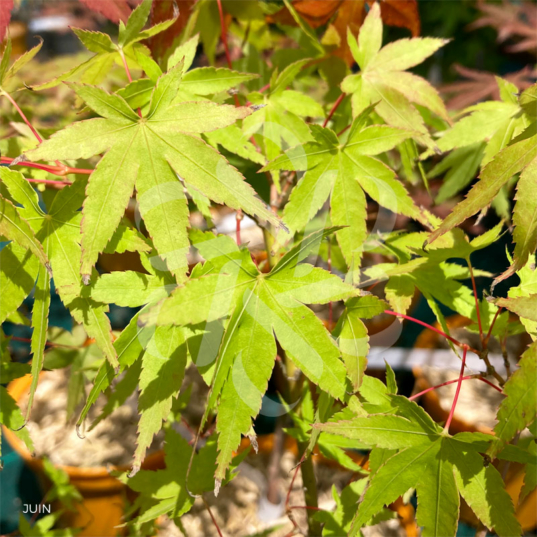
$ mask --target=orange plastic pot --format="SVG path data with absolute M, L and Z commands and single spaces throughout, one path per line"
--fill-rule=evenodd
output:
M 76 512 L 65 511 L 60 518 L 60 524 L 65 527 L 72 528 L 84 528 L 78 535 L 88 537 L 109 537 L 121 534 L 122 530 L 114 528 L 122 523 L 126 500 L 134 498 L 133 492 L 118 480 L 110 475 L 108 467 L 85 467 L 58 466 L 68 474 L 71 484 L 77 488 L 83 499 L 76 507 Z M 24 444 L 11 430 L 3 426 L 3 432 L 7 440 L 13 448 L 21 457 L 25 463 L 36 475 L 46 491 L 50 484 L 45 473 L 42 459 L 33 457 Z M 24 394 L 28 392 L 31 382 L 31 375 L 27 375 L 11 382 L 8 387 L 8 392 L 18 402 Z M 164 453 L 160 451 L 147 456 L 141 468 L 152 470 L 164 468 Z M 129 466 L 120 466 L 112 468 L 121 471 L 129 471 Z

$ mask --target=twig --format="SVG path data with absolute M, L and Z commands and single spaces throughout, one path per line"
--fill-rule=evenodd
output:
M 45 345 L 47 346 L 74 349 L 81 349 L 85 347 L 86 347 L 86 345 L 78 346 L 74 346 L 62 344 L 54 343 L 55 342 L 46 341 Z M 31 339 L 27 338 L 24 338 L 16 336 L 10 336 L 10 339 L 13 340 L 21 342 L 31 343 Z
M 490 338 L 492 331 L 496 321 L 499 314 L 503 308 L 500 306 L 497 310 L 494 316 L 487 333 L 483 341 L 484 348 L 488 346 L 488 342 Z
M 224 13 L 221 0 L 217 0 L 217 2 L 219 13 L 221 29 L 221 39 L 224 47 L 225 53 L 226 58 L 229 69 L 233 69 L 227 38 L 227 31 L 225 21 Z M 238 96 L 234 94 L 234 98 L 236 107 L 240 107 Z
M 331 119 L 337 109 L 345 97 L 346 96 L 343 92 L 336 101 L 332 107 L 328 115 L 323 123 L 323 128 L 327 126 L 328 123 Z
M 236 214 L 236 242 L 239 247 L 241 244 L 241 222 L 243 218 L 243 214 L 241 209 L 239 209 Z
M 476 284 L 474 276 L 473 268 L 469 256 L 466 260 L 470 271 L 474 297 L 475 301 L 477 318 L 479 330 L 480 338 L 483 346 L 484 345 L 484 341 L 482 325 L 480 310 L 479 305 L 479 300 L 477 295 L 477 291 Z
M 351 127 L 351 124 L 348 125 L 341 130 L 337 135 L 338 137 L 342 135 L 345 132 Z
M 123 50 L 120 50 L 120 54 L 127 77 L 130 84 L 133 81 Z M 139 117 L 142 118 L 141 108 L 139 107 L 138 106 L 137 112 Z
M 429 392 L 445 386 L 450 385 L 454 383 L 459 382 L 459 378 L 451 380 L 428 388 L 408 398 L 408 399 L 412 401 Z M 476 374 L 478 375 L 469 375 L 462 378 L 463 382 L 465 380 L 476 379 L 486 383 L 501 393 L 503 393 L 502 389 L 498 387 L 491 382 L 481 376 L 482 375 Z
M 37 139 L 38 143 L 42 143 L 43 140 L 35 128 L 31 124 L 27 118 L 22 110 L 8 92 L 2 91 L 2 95 L 4 95 L 11 103 L 23 120 L 24 122 L 29 128 L 36 139 Z
M 467 346 L 466 344 L 463 344 L 456 339 L 452 337 L 440 330 L 424 322 L 409 316 L 396 312 L 389 310 L 385 310 L 384 313 L 402 318 L 414 322 L 423 326 L 435 332 L 444 337 L 456 345 L 462 348 L 466 347 L 466 348 L 479 356 L 480 355 L 479 351 Z
M 216 529 L 220 537 L 223 537 L 222 533 L 214 516 L 211 510 L 209 505 L 204 497 L 202 495 L 202 499 Z
M 467 351 L 469 347 L 465 344 L 463 347 L 463 353 L 460 373 L 455 394 L 448 418 L 444 428 L 444 432 L 449 432 L 449 428 L 452 420 L 459 396 L 463 378 L 466 360 Z
M 325 509 L 317 507 L 304 505 L 305 506 L 290 506 L 289 509 L 302 509 L 318 511 L 326 511 Z
M 52 166 L 44 164 L 40 164 L 31 162 L 23 161 L 12 163 L 17 160 L 9 157 L 0 157 L 0 163 L 4 164 L 8 164 L 10 166 L 17 166 L 28 167 L 43 170 L 53 175 L 61 176 L 65 176 L 69 174 L 83 174 L 90 175 L 95 170 L 87 169 L 73 168 L 66 166 L 61 165 L 59 166 Z
M 330 273 L 332 268 L 331 255 L 331 244 L 330 237 L 328 237 L 327 259 L 328 270 Z M 329 331 L 332 331 L 333 317 L 333 303 L 331 300 L 328 304 L 329 316 L 328 323 L 329 321 Z

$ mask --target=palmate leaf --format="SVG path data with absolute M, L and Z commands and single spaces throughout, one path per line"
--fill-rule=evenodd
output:
M 535 420 L 537 413 L 537 343 L 533 343 L 524 353 L 519 363 L 519 367 L 508 380 L 503 389 L 506 398 L 502 401 L 497 415 L 498 423 L 494 429 L 495 434 L 504 441 L 508 442 L 513 439 L 517 432 L 521 431 Z
M 496 155 L 494 159 L 483 169 L 479 180 L 472 188 L 465 199 L 455 207 L 453 211 L 429 237 L 426 243 L 431 243 L 436 239 L 478 212 L 490 204 L 503 185 L 515 174 L 527 167 L 537 156 L 537 137 L 534 133 L 534 128 L 530 126 L 524 133 Z
M 141 390 L 138 405 L 140 416 L 138 427 L 138 439 L 131 474 L 134 475 L 139 469 L 154 436 L 162 428 L 162 422 L 166 420 L 171 410 L 173 398 L 177 396 L 184 376 L 187 358 L 187 352 L 184 334 L 180 327 L 168 326 L 166 327 L 157 327 L 153 336 L 149 342 L 142 358 L 142 366 L 139 385 Z
M 513 257 L 513 261 L 509 269 L 496 278 L 494 282 L 499 282 L 509 277 L 522 268 L 527 262 L 530 255 L 534 254 L 537 247 L 537 157 L 523 170 L 517 184 L 516 202 L 513 211 L 513 223 L 515 227 L 513 234 L 513 241 L 515 245 Z
M 132 65 L 137 65 L 136 58 L 136 53 L 146 56 L 150 53 L 147 48 L 139 42 L 163 31 L 170 27 L 176 19 L 164 21 L 142 32 L 149 16 L 152 0 L 145 0 L 131 13 L 126 25 L 120 21 L 118 43 L 114 43 L 108 34 L 76 28 L 71 28 L 84 46 L 95 55 L 76 67 L 48 82 L 34 86 L 31 89 L 38 91 L 54 87 L 65 81 L 70 81 L 76 79 L 83 83 L 94 84 L 100 83 L 115 64 L 121 65 L 123 58 Z
M 347 371 L 347 375 L 351 382 L 354 390 L 358 390 L 361 385 L 363 375 L 367 365 L 367 356 L 369 352 L 368 334 L 367 329 L 361 319 L 366 317 L 362 316 L 363 310 L 360 306 L 360 298 L 352 298 L 346 302 L 345 312 L 340 318 L 333 334 L 337 339 Z
M 14 313 L 24 300 L 30 293 L 34 287 L 40 265 L 36 257 L 28 250 L 20 246 L 14 241 L 0 249 L 0 288 L 2 291 L 0 294 L 0 323 L 3 323 L 10 315 Z
M 404 71 L 419 64 L 447 43 L 446 39 L 424 38 L 402 39 L 389 44 L 382 48 L 382 23 L 379 5 L 373 4 L 359 32 L 358 42 L 349 31 L 348 36 L 349 48 L 362 71 L 358 74 L 346 76 L 341 85 L 343 91 L 352 95 L 353 116 L 357 116 L 372 103 L 377 103 L 374 110 L 390 125 L 417 132 L 415 140 L 431 148 L 435 147 L 421 116 L 412 103 L 424 106 L 442 118 L 449 120 L 443 103 L 435 89 L 424 79 Z
M 248 108 L 239 108 L 207 102 L 171 103 L 180 85 L 182 69 L 178 65 L 160 78 L 153 92 L 150 106 L 146 117 L 140 118 L 122 98 L 94 87 L 77 85 L 73 86 L 78 95 L 103 118 L 77 123 L 59 132 L 27 155 L 33 160 L 74 158 L 85 157 L 107 151 L 90 178 L 82 213 L 82 276 L 87 280 L 100 252 L 104 250 L 118 224 L 135 187 L 141 213 L 158 252 L 167 263 L 169 270 L 179 278 L 183 277 L 187 269 L 186 255 L 189 245 L 186 230 L 188 223 L 188 209 L 182 181 L 213 200 L 278 225 L 278 218 L 260 201 L 238 171 L 230 166 L 223 157 L 194 135 L 227 126 L 252 113 Z
M 41 243 L 36 238 L 33 231 L 27 221 L 22 218 L 17 209 L 10 201 L 0 196 L 0 235 L 9 240 L 15 241 L 18 245 L 32 252 L 43 266 L 50 270 L 50 263 Z M 5 168 L 0 170 L 2 181 L 5 176 Z
M 80 222 L 81 216 L 79 209 L 83 201 L 87 180 L 79 178 L 72 185 L 61 190 L 54 199 L 48 214 L 44 214 L 39 207 L 37 194 L 25 179 L 21 173 L 0 167 L 0 177 L 12 196 L 22 207 L 18 209 L 22 216 L 28 220 L 37 238 L 42 244 L 49 257 L 54 276 L 54 282 L 61 299 L 77 322 L 83 324 L 88 335 L 93 338 L 105 356 L 113 366 L 117 366 L 117 354 L 113 345 L 110 322 L 106 315 L 107 307 L 100 305 L 82 293 L 82 284 L 77 260 L 80 256 Z M 43 279 L 38 295 L 46 302 L 45 284 Z M 37 302 L 43 307 L 43 302 Z
M 9 37 L 5 42 L 5 44 L 2 59 L 0 62 L 0 94 L 2 89 L 5 89 L 6 83 L 19 71 L 28 63 L 31 61 L 40 50 L 44 41 L 39 37 L 39 43 L 16 59 L 10 67 L 9 63 L 12 46 L 11 40 Z M 1 40 L 3 36 L 0 36 Z
M 335 233 L 348 267 L 359 267 L 364 242 L 367 235 L 366 220 L 366 193 L 382 206 L 428 225 L 428 216 L 416 206 L 403 185 L 395 177 L 395 173 L 374 156 L 389 150 L 414 134 L 413 132 L 385 125 L 364 126 L 369 110 L 354 120 L 346 143 L 342 144 L 332 130 L 316 126 L 311 127 L 315 141 L 291 148 L 266 166 L 262 170 L 306 170 L 305 174 L 293 190 L 284 210 L 283 220 L 292 233 L 302 230 L 321 208 L 329 196 L 331 201 L 331 218 L 334 225 L 345 226 Z
M 418 496 L 417 520 L 423 534 L 432 537 L 455 535 L 459 516 L 460 493 L 486 527 L 502 536 L 520 535 L 521 529 L 515 517 L 513 504 L 505 489 L 501 476 L 493 466 L 485 467 L 483 457 L 477 452 L 484 447 L 454 439 L 442 432 L 424 411 L 415 404 L 399 396 L 390 396 L 397 415 L 381 414 L 353 418 L 349 421 L 330 422 L 314 425 L 323 431 L 362 441 L 374 447 L 375 459 L 370 483 L 363 494 L 348 535 L 355 536 L 384 507 L 412 488 L 416 489 Z
M 298 264 L 301 255 L 306 256 L 325 233 L 324 229 L 289 251 L 269 274 L 261 274 L 253 263 L 247 250 L 242 250 L 228 237 L 199 232 L 195 244 L 206 261 L 206 275 L 191 279 L 166 299 L 153 319 L 158 325 L 194 325 L 229 316 L 214 370 L 207 410 L 213 408 L 220 396 L 217 421 L 219 456 L 215 477 L 217 491 L 231 459 L 232 453 L 239 445 L 241 434 L 252 434 L 251 421 L 258 413 L 276 355 L 276 339 L 292 361 L 303 371 L 306 376 L 335 398 L 343 398 L 345 391 L 345 369 L 339 359 L 339 351 L 321 322 L 305 304 L 320 304 L 346 298 L 355 294 L 355 290 L 336 276 L 307 264 Z
M 253 92 L 248 95 L 249 101 L 260 108 L 257 112 L 246 119 L 243 123 L 243 130 L 249 137 L 253 136 L 264 150 L 264 154 L 267 160 L 272 160 L 280 154 L 285 144 L 290 147 L 313 140 L 307 125 L 302 118 L 307 116 L 320 117 L 324 115 L 322 108 L 312 99 L 305 95 L 286 89 L 311 59 L 305 59 L 292 63 L 279 73 L 276 69 L 271 76 L 270 87 L 265 93 Z M 277 174 L 272 174 L 275 181 L 279 186 L 279 179 Z
M 204 67 L 191 69 L 200 35 L 196 35 L 185 43 L 177 48 L 168 60 L 167 67 L 168 71 L 180 65 L 183 73 L 182 82 L 173 100 L 173 104 L 189 101 L 205 101 L 210 96 L 221 93 L 260 76 L 250 73 L 242 73 L 226 68 Z M 162 75 L 162 71 L 158 64 L 140 50 L 135 49 L 136 60 L 148 77 L 147 79 L 139 79 L 134 81 L 118 91 L 117 94 L 122 96 L 132 108 L 140 108 L 144 111 L 150 101 L 152 92 L 158 78 Z
M 192 454 L 192 448 L 187 441 L 171 428 L 166 428 L 164 448 L 166 465 L 165 469 L 154 471 L 142 470 L 129 479 L 124 475 L 119 478 L 140 495 L 135 502 L 136 507 L 140 507 L 140 513 L 135 523 L 140 524 L 153 520 L 165 514 L 172 518 L 176 518 L 189 511 L 193 504 L 195 499 L 194 495 L 200 495 L 213 489 L 213 477 L 217 452 L 215 436 L 210 437 L 202 448 L 193 455 L 192 466 L 188 474 L 189 464 Z M 231 466 L 232 470 L 238 465 L 248 451 L 235 458 Z M 225 477 L 225 483 L 229 482 L 236 474 L 229 470 Z

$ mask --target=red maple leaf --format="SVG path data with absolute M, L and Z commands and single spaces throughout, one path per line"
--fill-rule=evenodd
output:
M 10 20 L 11 16 L 11 11 L 14 6 L 13 0 L 0 0 L 0 43 L 6 35 Z
M 518 42 L 508 47 L 507 51 L 514 52 L 530 51 L 535 53 L 537 50 L 537 4 L 530 2 L 526 2 L 516 5 L 507 0 L 503 0 L 501 4 L 490 4 L 480 0 L 478 6 L 483 15 L 468 27 L 473 29 L 490 26 L 496 29 L 498 33 L 498 41 L 501 43 L 511 38 Z
M 500 100 L 499 90 L 494 73 L 466 68 L 455 63 L 454 67 L 458 74 L 464 77 L 468 80 L 446 84 L 440 87 L 439 91 L 444 94 L 452 94 L 451 99 L 446 103 L 447 109 L 459 110 L 481 101 L 489 99 Z M 519 71 L 505 75 L 503 78 L 514 84 L 521 91 L 534 84 L 537 75 L 537 71 L 528 66 Z
M 126 22 L 132 10 L 128 0 L 79 0 L 83 3 L 90 9 L 102 15 L 111 21 L 117 24 L 121 21 Z

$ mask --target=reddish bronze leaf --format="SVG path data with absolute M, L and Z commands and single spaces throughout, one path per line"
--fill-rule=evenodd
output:
M 14 5 L 12 0 L 0 0 L 0 43 L 6 35 L 7 29 L 8 28 L 11 16 L 11 11 Z
M 116 24 L 121 20 L 126 22 L 132 10 L 129 4 L 128 0 L 79 0 L 83 3 L 90 9 L 99 13 Z
M 347 26 L 356 36 L 366 14 L 365 7 L 366 0 L 293 0 L 292 4 L 298 14 L 313 28 L 317 28 L 326 24 L 331 21 L 340 37 L 340 47 L 332 53 L 342 58 L 351 66 L 354 61 L 348 47 L 347 40 Z M 379 0 L 382 18 L 385 24 L 409 29 L 414 37 L 420 34 L 420 23 L 417 0 Z M 289 10 L 285 7 L 273 15 L 267 17 L 268 22 L 297 26 Z M 376 0 L 367 0 L 368 5 L 372 5 Z
M 537 50 L 537 5 L 530 2 L 523 2 L 522 4 L 516 5 L 505 0 L 500 4 L 490 4 L 480 0 L 479 4 L 479 8 L 483 15 L 469 26 L 472 29 L 480 28 L 486 26 L 490 26 L 496 29 L 498 33 L 498 41 L 503 42 L 511 38 L 515 40 L 516 44 L 510 46 L 506 49 L 511 52 L 515 52 L 530 51 L 535 53 Z
M 177 14 L 177 8 L 179 12 L 177 20 L 169 29 L 151 38 L 149 45 L 153 55 L 156 59 L 161 57 L 173 46 L 175 39 L 179 37 L 188 20 L 196 0 L 154 0 L 153 5 L 151 19 L 151 24 L 154 25 L 160 22 L 174 18 Z
M 418 36 L 420 33 L 420 21 L 417 0 L 380 0 L 381 14 L 382 19 L 385 24 L 392 26 L 400 27 L 409 29 L 414 37 Z M 372 4 L 371 0 L 369 3 Z
M 327 23 L 332 17 L 338 8 L 343 3 L 343 0 L 293 0 L 292 4 L 297 13 L 313 28 L 319 27 Z M 283 24 L 296 26 L 296 23 L 288 9 L 285 6 L 283 9 L 272 15 L 266 18 L 268 22 L 277 22 Z
M 499 90 L 494 73 L 470 69 L 461 66 L 456 64 L 454 67 L 458 74 L 464 77 L 468 80 L 443 85 L 438 90 L 442 93 L 452 95 L 451 99 L 446 103 L 447 109 L 459 110 L 481 101 L 489 99 L 494 99 L 499 100 Z M 528 66 L 521 70 L 502 77 L 513 84 L 520 90 L 524 90 L 533 84 L 537 75 L 537 70 L 533 70 Z
M 347 26 L 353 35 L 357 35 L 359 29 L 362 24 L 366 14 L 365 9 L 365 0 L 345 0 L 340 7 L 338 11 L 337 16 L 333 24 L 340 37 L 340 46 L 333 54 L 342 58 L 348 65 L 352 65 L 354 61 L 347 42 Z

